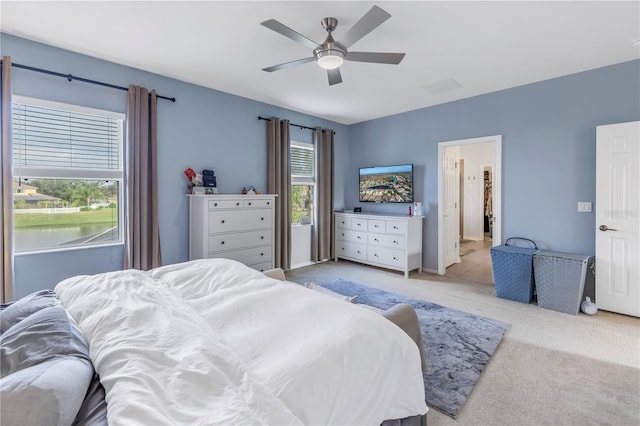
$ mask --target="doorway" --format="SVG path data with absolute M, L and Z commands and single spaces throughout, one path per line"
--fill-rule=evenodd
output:
M 487 262 L 490 271 L 490 257 L 488 253 L 490 247 L 501 244 L 501 155 L 502 135 L 442 142 L 438 146 L 438 203 L 439 207 L 438 224 L 438 274 L 445 275 L 449 266 L 462 263 L 473 256 L 476 261 Z M 481 253 L 468 253 L 483 249 Z M 469 246 L 464 246 L 468 240 Z

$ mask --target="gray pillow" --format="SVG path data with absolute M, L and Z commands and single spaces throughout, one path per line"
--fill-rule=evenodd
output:
M 0 413 L 3 426 L 52 425 L 71 425 L 79 410 L 92 376 L 93 369 L 88 361 L 72 356 L 65 356 L 51 359 L 45 362 L 23 369 L 3 378 L 0 382 L 0 398 L 2 402 Z
M 0 337 L 0 401 L 0 416 L 3 425 L 70 425 L 74 421 L 87 394 L 94 372 L 86 342 L 75 322 L 69 317 L 66 310 L 49 295 L 39 295 L 23 303 L 19 301 L 4 310 L 2 314 L 17 306 L 11 313 L 12 319 L 23 318 L 8 328 Z M 34 312 L 35 307 L 41 308 Z
M 61 306 L 54 291 L 52 290 L 40 290 L 11 303 L 0 306 L 0 334 L 5 332 L 13 325 L 24 319 L 30 315 L 44 308 L 52 306 Z
M 18 371 L 60 356 L 72 356 L 87 360 L 90 364 L 90 359 L 87 345 L 79 329 L 69 318 L 65 309 L 60 306 L 49 306 L 30 315 L 25 319 L 15 324 L 0 336 L 0 377 L 4 377 Z

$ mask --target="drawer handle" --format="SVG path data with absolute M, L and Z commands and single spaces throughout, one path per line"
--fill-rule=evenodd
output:
M 379 228 L 379 226 L 378 225 L 374 225 L 375 228 Z
M 221 220 L 221 224 L 222 222 L 224 225 L 225 221 L 226 220 Z
M 223 241 L 221 241 L 221 245 L 224 245 L 226 243 Z
M 262 256 L 264 256 L 264 253 L 259 254 Z
M 345 222 L 343 221 L 340 223 L 345 224 Z
M 362 252 L 359 250 L 357 250 L 357 253 L 359 254 Z
M 395 244 L 399 244 L 397 243 L 399 242 L 394 240 L 393 243 Z
M 357 239 L 361 239 L 361 236 L 357 236 Z
M 218 206 L 218 203 L 214 203 L 214 206 Z
M 249 202 L 248 205 L 251 206 L 251 202 Z
M 378 242 L 379 240 L 376 238 L 374 238 L 374 241 Z
M 373 255 L 376 257 L 378 257 L 378 255 L 376 254 Z
M 396 226 L 392 227 L 395 229 L 400 229 Z
M 361 226 L 360 222 L 359 224 L 358 222 L 357 226 Z
M 344 233 L 343 233 L 340 235 L 344 237 Z
M 262 241 L 264 238 L 264 236 L 259 237 L 261 238 Z
M 266 204 L 269 205 L 270 205 L 270 202 L 268 200 Z
M 392 259 L 397 261 L 398 259 L 396 257 L 392 257 L 394 258 Z
M 237 201 L 236 206 L 239 206 L 241 204 L 238 202 Z
M 264 221 L 264 217 L 261 217 L 261 221 Z

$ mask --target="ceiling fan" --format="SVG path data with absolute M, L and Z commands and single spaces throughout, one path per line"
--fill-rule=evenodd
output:
M 329 35 L 322 44 L 318 44 L 274 19 L 267 20 L 260 24 L 282 35 L 313 49 L 313 56 L 265 68 L 262 71 L 271 72 L 281 70 L 292 66 L 314 61 L 321 67 L 327 70 L 329 85 L 333 85 L 343 82 L 339 68 L 345 60 L 350 61 L 389 64 L 400 64 L 406 53 L 360 52 L 351 52 L 346 49 L 365 36 L 392 16 L 377 6 L 373 6 L 366 14 L 343 35 L 340 42 L 333 39 L 332 33 L 338 25 L 338 19 L 331 17 L 325 18 L 320 22 Z

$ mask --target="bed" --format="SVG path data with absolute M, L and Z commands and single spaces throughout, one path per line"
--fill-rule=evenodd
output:
M 208 259 L 170 265 L 147 271 L 130 270 L 70 278 L 58 284 L 54 291 L 36 297 L 44 311 L 55 309 L 60 320 L 70 322 L 63 342 L 72 347 L 73 368 L 62 368 L 44 388 L 48 394 L 67 373 L 74 376 L 75 393 L 65 389 L 57 400 L 57 420 L 46 424 L 95 424 L 106 420 L 109 424 L 168 425 L 191 424 L 267 424 L 288 425 L 311 424 L 381 424 L 385 420 L 423 417 L 426 412 L 420 353 L 414 341 L 403 330 L 376 313 L 308 289 L 300 285 L 274 279 L 232 260 Z M 21 361 L 7 361 L 21 351 L 6 344 L 30 334 L 11 330 L 33 316 L 22 300 L 2 311 L 2 424 L 23 413 L 26 403 L 35 422 L 42 414 L 32 392 L 29 396 L 19 395 L 26 387 L 6 380 L 21 372 Z M 33 351 L 19 354 L 24 359 L 33 359 Z M 43 334 L 39 329 L 31 333 L 41 339 Z M 101 387 L 105 398 L 100 402 Z

